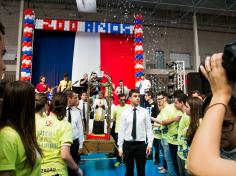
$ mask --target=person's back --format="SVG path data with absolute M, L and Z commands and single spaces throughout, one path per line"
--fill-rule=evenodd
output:
M 67 175 L 67 168 L 65 162 L 62 160 L 61 155 L 61 146 L 66 143 L 72 143 L 72 128 L 70 124 L 66 121 L 64 120 L 58 120 L 55 114 L 50 114 L 49 116 L 45 118 L 41 118 L 37 120 L 36 125 L 37 136 L 37 140 L 40 146 L 43 151 L 43 156 L 41 164 L 42 174 L 43 175 L 54 174 Z
M 39 175 L 40 173 L 40 158 L 37 159 L 34 167 L 32 171 L 30 167 L 25 167 L 26 160 L 25 149 L 21 139 L 20 136 L 16 130 L 9 126 L 6 126 L 0 130 L 0 139 L 1 143 L 0 156 L 0 172 L 3 170 L 13 170 L 11 173 L 14 175 L 21 176 L 30 175 L 28 174 L 35 175 Z
M 40 160 L 41 150 L 38 145 L 36 141 L 35 128 L 35 120 L 34 101 L 35 103 L 34 94 L 34 87 L 30 84 L 26 82 L 20 81 L 15 81 L 7 84 L 3 98 L 2 108 L 2 112 L 0 120 L 0 139 L 1 143 L 0 152 L 0 173 L 4 173 L 6 175 L 15 175 L 19 176 L 30 175 L 40 175 Z

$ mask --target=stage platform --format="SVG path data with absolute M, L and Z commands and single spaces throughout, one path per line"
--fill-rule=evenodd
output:
M 112 136 L 107 135 L 109 134 L 99 135 L 94 135 L 90 134 L 87 136 L 85 136 L 85 139 L 83 149 L 83 153 L 87 154 L 88 153 L 110 153 L 114 152 L 116 145 L 115 147 L 115 142 Z

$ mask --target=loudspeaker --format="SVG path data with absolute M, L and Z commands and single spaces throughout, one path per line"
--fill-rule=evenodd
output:
M 205 78 L 197 72 L 191 72 L 187 74 L 187 87 L 188 93 L 192 91 L 197 90 L 204 94 L 207 94 L 211 92 L 210 85 L 206 78 Z

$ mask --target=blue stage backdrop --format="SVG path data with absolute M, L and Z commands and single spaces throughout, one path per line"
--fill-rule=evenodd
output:
M 32 76 L 32 82 L 35 86 L 39 81 L 39 77 L 45 74 L 47 83 L 52 87 L 58 85 L 60 80 L 63 79 L 63 74 L 68 73 L 70 80 L 71 78 L 72 68 L 72 64 L 74 48 L 75 34 L 74 32 L 51 31 L 39 30 L 35 30 L 34 38 L 33 53 Z

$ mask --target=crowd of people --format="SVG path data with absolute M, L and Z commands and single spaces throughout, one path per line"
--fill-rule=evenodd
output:
M 204 66 L 199 67 L 211 86 L 212 94 L 208 96 L 201 96 L 197 90 L 188 95 L 180 90 L 175 91 L 172 99 L 169 98 L 167 92 L 159 92 L 155 98 L 150 90 L 151 86 L 150 81 L 143 75 L 141 80 L 135 84 L 136 88 L 131 90 L 120 80 L 117 89 L 108 79 L 104 82 L 98 80 L 96 73 L 92 73 L 89 79 L 86 73 L 83 78 L 74 84 L 68 79 L 68 74 L 64 74 L 64 79 L 60 82 L 56 93 L 49 99 L 49 95 L 52 88 L 47 84 L 45 75 L 40 77 L 40 82 L 35 87 L 30 83 L 22 81 L 5 82 L 1 79 L 0 94 L 0 140 L 1 144 L 0 151 L 0 176 L 20 175 L 43 175 L 48 176 L 71 175 L 84 175 L 79 166 L 80 156 L 83 150 L 84 134 L 88 131 L 96 135 L 106 133 L 105 126 L 107 125 L 105 119 L 108 118 L 109 108 L 111 109 L 111 120 L 113 124 L 111 133 L 118 148 L 113 152 L 117 159 L 113 167 L 119 167 L 124 161 L 126 169 L 126 176 L 134 176 L 134 163 L 136 163 L 137 175 L 144 176 L 146 160 L 153 157 L 154 167 L 158 167 L 160 173 L 165 173 L 171 176 L 204 175 L 236 175 L 236 130 L 235 126 L 236 116 L 236 100 L 233 94 L 234 84 L 228 80 L 222 64 L 222 52 L 207 58 Z M 4 37 L 4 26 L 0 23 L 0 69 L 1 77 L 5 70 L 2 58 L 5 52 Z M 84 88 L 79 94 L 72 90 L 72 85 L 77 84 Z M 118 105 L 112 104 L 113 91 L 118 97 Z M 163 162 L 159 159 L 162 152 Z M 92 129 L 86 129 L 91 127 L 87 124 L 92 124 Z

